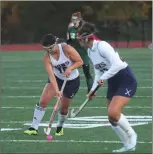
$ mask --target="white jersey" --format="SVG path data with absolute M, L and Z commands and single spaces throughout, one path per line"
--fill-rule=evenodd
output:
M 58 44 L 59 48 L 60 55 L 58 60 L 54 59 L 51 55 L 50 53 L 50 60 L 52 64 L 54 73 L 59 79 L 64 80 L 65 77 L 64 72 L 67 68 L 68 67 L 72 65 L 74 63 L 67 57 L 66 57 L 63 51 L 61 44 Z M 73 69 L 75 70 L 72 70 L 70 75 L 68 79 L 68 80 L 72 80 L 78 77 L 79 75 L 79 71 L 77 69 Z
M 97 81 L 102 80 L 107 80 L 112 77 L 116 74 L 121 70 L 127 67 L 128 65 L 127 63 L 122 61 L 119 56 L 119 54 L 115 51 L 111 45 L 104 41 L 100 41 L 94 40 L 92 49 L 88 48 L 88 55 L 90 58 L 94 66 L 95 76 L 94 82 L 92 87 L 91 90 L 94 90 L 98 84 L 97 85 Z

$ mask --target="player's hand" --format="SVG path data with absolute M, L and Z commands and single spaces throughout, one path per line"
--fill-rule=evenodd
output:
M 91 95 L 93 91 L 90 91 L 87 96 L 89 97 L 89 100 L 93 100 L 96 95 L 96 93 L 95 93 L 92 95 Z
M 67 78 L 70 76 L 72 70 L 68 67 L 65 71 L 64 73 Z
M 63 95 L 63 93 L 58 90 L 56 92 L 56 96 L 57 98 L 61 98 Z
M 104 85 L 104 81 L 102 80 L 100 80 L 97 82 L 99 86 L 103 86 Z

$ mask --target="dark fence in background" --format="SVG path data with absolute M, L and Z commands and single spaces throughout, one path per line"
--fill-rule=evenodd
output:
M 124 21 L 107 20 L 96 24 L 98 28 L 99 32 L 98 34 L 97 32 L 97 36 L 101 38 L 102 39 L 112 42 L 127 42 L 127 44 L 133 41 L 140 41 L 142 42 L 142 46 L 145 46 L 145 42 L 147 41 L 151 41 L 152 39 L 152 24 L 150 21 L 143 19 L 137 19 L 139 20 L 128 21 L 130 22 Z
M 152 39 L 152 24 L 150 21 L 142 19 L 127 22 L 125 21 L 117 21 L 108 19 L 108 20 L 103 21 L 99 22 L 95 22 L 95 24 L 99 32 L 96 35 L 103 40 L 114 42 L 125 41 L 123 42 L 127 42 L 138 41 L 136 40 L 142 41 L 142 45 L 145 41 L 151 41 Z M 50 25 L 48 29 L 39 29 L 38 32 L 32 33 L 24 31 L 20 26 L 13 26 L 9 28 L 9 31 L 5 32 L 6 31 L 2 31 L 1 36 L 2 40 L 1 41 L 2 44 L 24 44 L 35 43 L 39 43 L 43 35 L 47 33 L 51 32 L 60 37 L 66 39 L 67 22 L 60 24 L 59 23 L 55 24 L 56 20 L 54 24 Z
M 47 33 L 53 33 L 61 38 L 66 38 L 66 33 L 68 24 L 70 20 L 71 14 L 75 11 L 81 11 L 84 19 L 91 22 L 95 24 L 99 32 L 96 35 L 103 40 L 114 42 L 123 42 L 142 41 L 142 46 L 146 44 L 144 42 L 152 40 L 152 3 L 148 2 L 124 2 L 109 2 L 105 1 L 99 2 L 85 2 L 81 1 L 69 2 L 62 2 L 58 1 L 56 2 L 42 1 L 36 2 L 32 1 L 26 2 L 19 2 L 3 2 L 6 6 L 2 8 L 1 20 L 2 18 L 1 29 L 1 43 L 5 45 L 8 44 L 26 44 L 39 43 L 43 35 Z M 126 11 L 129 15 L 130 11 L 134 12 L 134 16 L 130 15 L 125 18 L 118 18 L 114 15 L 118 10 L 122 11 L 118 15 L 123 15 Z M 142 3 L 148 6 L 151 6 L 146 9 L 148 12 L 146 16 L 142 15 L 143 11 Z M 110 16 L 109 11 L 113 9 L 113 12 Z M 102 15 L 99 17 L 96 15 L 98 14 Z M 102 10 L 106 11 L 101 13 Z M 110 9 L 104 9 L 108 7 Z M 123 10 L 127 8 L 129 10 Z M 113 4 L 114 8 L 111 7 Z M 119 7 L 117 6 L 122 5 Z

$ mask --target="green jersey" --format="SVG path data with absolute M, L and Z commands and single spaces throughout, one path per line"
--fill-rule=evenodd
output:
M 73 27 L 68 28 L 68 31 L 67 31 L 69 34 L 69 39 L 71 39 L 71 41 L 70 45 L 75 48 L 83 60 L 84 64 L 88 64 L 89 62 L 89 58 L 87 53 L 87 49 L 80 46 L 79 42 L 77 38 L 78 36 L 78 32 L 76 28 L 72 26 Z
M 78 41 L 77 36 L 78 38 L 78 33 L 77 29 L 73 26 L 67 29 L 69 30 L 67 31 L 69 35 L 69 37 L 71 40 L 71 44 L 76 50 L 85 49 L 81 47 Z M 78 52 L 79 52 L 79 51 L 78 50 Z
M 67 32 L 69 35 L 69 39 L 71 40 L 70 43 L 71 46 L 74 47 L 81 57 L 84 63 L 83 67 L 83 71 L 85 75 L 88 89 L 88 93 L 89 92 L 92 86 L 93 82 L 92 77 L 90 73 L 89 63 L 89 59 L 87 51 L 87 49 L 80 46 L 79 42 L 77 38 L 78 37 L 78 33 L 77 29 L 73 26 L 71 27 L 69 27 L 67 31 Z

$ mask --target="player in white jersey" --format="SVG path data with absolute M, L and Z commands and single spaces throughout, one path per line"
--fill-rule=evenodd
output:
M 137 86 L 137 82 L 130 68 L 127 63 L 121 60 L 118 53 L 116 52 L 110 44 L 105 41 L 100 41 L 94 40 L 92 36 L 95 30 L 94 25 L 93 25 L 89 23 L 85 23 L 80 30 L 80 35 L 78 39 L 79 39 L 80 43 L 82 46 L 86 46 L 88 49 L 88 54 L 94 66 L 95 76 L 94 82 L 91 90 L 89 94 L 93 91 L 98 84 L 102 86 L 105 80 L 108 80 L 107 103 L 108 107 L 107 110 L 109 121 L 111 124 L 112 128 L 116 133 L 117 134 L 124 145 L 121 149 L 117 150 L 113 150 L 113 152 L 117 152 L 134 151 L 136 146 L 137 139 L 137 135 L 131 126 L 126 118 L 121 112 L 124 107 L 136 93 Z M 93 96 L 89 98 L 93 100 Z
M 43 48 L 48 51 L 46 52 L 44 56 L 44 65 L 46 70 L 48 74 L 48 82 L 45 86 L 40 99 L 39 104 L 37 104 L 35 110 L 34 109 L 33 121 L 31 127 L 27 130 L 24 131 L 24 134 L 33 135 L 37 135 L 38 133 L 38 128 L 41 121 L 45 113 L 45 110 L 49 101 L 55 96 L 61 97 L 60 109 L 58 114 L 58 118 L 57 127 L 55 135 L 59 136 L 63 135 L 63 125 L 65 120 L 68 113 L 68 109 L 73 97 L 74 97 L 78 90 L 80 85 L 79 73 L 77 69 L 79 67 L 83 65 L 83 62 L 81 58 L 77 52 L 74 48 L 70 46 L 65 44 L 65 43 L 61 44 L 57 42 L 57 38 L 53 35 L 52 34 L 48 34 L 43 37 L 42 42 Z M 67 81 L 62 95 L 60 92 L 60 90 L 64 81 L 65 77 L 67 77 L 69 81 Z

